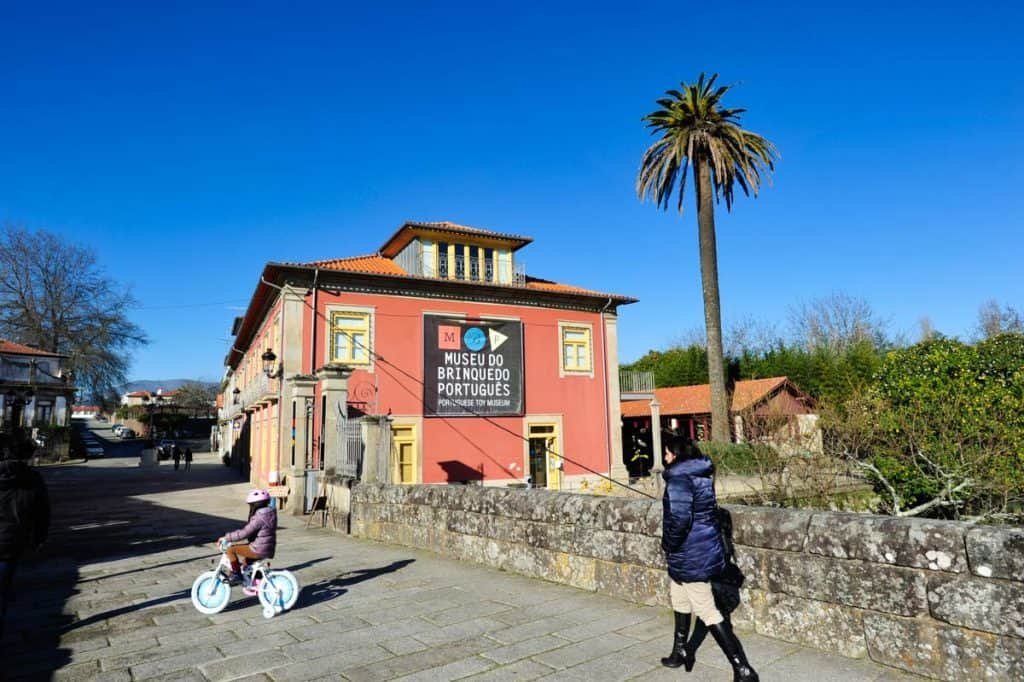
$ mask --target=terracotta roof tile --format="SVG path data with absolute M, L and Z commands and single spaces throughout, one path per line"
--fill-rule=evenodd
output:
M 53 356 L 65 357 L 60 354 L 48 352 L 32 347 L 17 343 L 0 338 L 0 352 L 13 354 L 28 355 Z
M 282 263 L 282 265 L 298 265 L 302 267 L 312 267 L 343 272 L 352 272 L 403 277 L 422 280 L 453 283 L 477 286 L 518 286 L 516 285 L 505 285 L 494 282 L 483 282 L 468 280 L 444 280 L 434 277 L 422 276 L 408 273 L 393 260 L 379 255 L 368 255 L 355 257 L 323 260 L 304 263 Z M 527 276 L 525 288 L 529 290 L 557 292 L 599 297 L 610 297 L 625 301 L 636 300 L 620 294 L 602 292 Z
M 710 388 L 708 384 L 698 385 L 661 388 L 655 390 L 655 396 L 661 404 L 660 411 L 662 415 L 710 414 Z M 737 381 L 734 388 L 732 408 L 733 412 L 742 411 L 752 406 L 787 381 L 787 377 L 773 377 L 764 379 Z M 622 402 L 621 411 L 623 417 L 643 417 L 650 416 L 649 400 L 631 400 Z
M 359 272 L 375 274 L 397 275 L 401 276 L 408 274 L 396 263 L 390 259 L 375 254 L 371 255 L 316 261 L 304 264 L 306 266 L 340 271 Z
M 520 235 L 499 232 L 491 230 L 473 227 L 459 224 L 448 221 L 407 221 L 405 225 L 430 229 L 436 229 L 454 232 L 460 232 L 470 234 L 516 240 L 528 242 L 532 241 L 532 238 Z

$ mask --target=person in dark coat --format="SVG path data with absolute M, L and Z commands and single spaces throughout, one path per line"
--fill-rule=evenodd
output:
M 669 656 L 660 660 L 664 666 L 673 668 L 683 666 L 689 672 L 694 665 L 696 648 L 703 639 L 703 633 L 690 639 L 694 644 L 692 649 L 687 646 L 692 618 L 696 617 L 698 626 L 707 628 L 732 665 L 736 682 L 755 682 L 760 679 L 746 659 L 745 654 L 729 623 L 715 605 L 710 580 L 723 572 L 727 564 L 726 546 L 717 518 L 717 505 L 713 480 L 714 464 L 685 436 L 671 434 L 664 437 L 663 448 L 665 491 L 663 497 L 663 525 L 662 548 L 666 554 L 670 585 L 670 594 L 675 620 L 673 648 Z
M 193 453 L 190 447 L 186 446 L 184 453 L 184 470 L 189 472 L 193 459 Z
M 179 469 L 180 463 L 182 456 L 182 451 L 179 445 L 175 444 L 172 451 L 172 458 L 175 471 Z
M 30 439 L 20 429 L 12 434 L 0 434 L 0 514 L 0 641 L 3 640 L 4 623 L 12 588 L 15 569 L 18 561 L 27 550 L 35 549 L 46 540 L 50 522 L 50 506 L 46 487 L 41 475 L 24 461 L 35 451 Z

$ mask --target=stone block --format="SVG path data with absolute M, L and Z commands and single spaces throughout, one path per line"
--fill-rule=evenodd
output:
M 600 529 L 633 534 L 645 532 L 648 528 L 647 517 L 651 502 L 644 500 L 608 497 L 600 499 L 602 503 L 599 507 L 595 526 Z
M 430 497 L 431 487 L 423 485 L 415 485 L 413 486 L 407 486 L 406 494 L 395 502 L 403 504 L 422 505 L 430 504 Z M 392 486 L 392 488 L 397 488 L 400 486 Z
M 510 572 L 531 577 L 544 577 L 546 568 L 549 563 L 548 554 L 550 550 L 528 546 L 516 549 L 518 551 L 510 551 L 499 557 L 499 563 L 497 567 Z
M 534 508 L 537 503 L 537 499 L 531 494 L 536 491 L 530 490 L 509 489 L 507 513 L 514 518 L 528 520 L 532 520 L 533 516 Z
M 894 518 L 861 514 L 820 512 L 814 514 L 809 527 L 806 551 L 815 554 L 839 558 L 864 560 L 878 563 L 959 573 L 966 570 L 967 563 L 964 539 L 965 525 L 959 522 L 909 518 Z
M 525 526 L 521 523 L 511 518 L 503 516 L 489 516 L 490 528 L 489 535 L 497 540 L 514 544 L 523 544 L 525 541 Z
M 928 580 L 928 597 L 932 617 L 948 623 L 972 629 L 1024 638 L 1024 583 L 935 574 Z
M 932 678 L 951 681 L 970 680 L 1024 680 L 1024 640 L 965 629 L 921 619 L 911 619 L 882 614 L 865 613 L 863 618 L 865 637 L 871 658 L 880 663 Z
M 729 513 L 733 528 L 733 540 L 734 544 L 798 552 L 804 548 L 808 527 L 811 521 L 812 512 L 789 509 L 777 509 L 761 507 L 751 507 L 736 505 L 723 505 L 723 509 Z
M 730 615 L 730 620 L 738 629 L 749 630 L 756 630 L 755 612 L 752 606 L 754 599 L 764 599 L 763 593 L 759 590 L 749 589 L 745 587 L 740 589 L 740 604 Z
M 597 527 L 602 504 L 608 500 L 594 496 L 568 493 L 558 493 L 556 503 L 549 507 L 549 522 L 573 525 L 584 525 L 592 527 Z
M 573 550 L 574 527 L 566 525 L 524 521 L 522 526 L 524 533 L 524 542 L 529 546 L 558 551 L 568 552 Z
M 464 510 L 470 512 L 478 514 L 483 513 L 486 506 L 485 499 L 488 492 L 484 487 L 480 486 L 458 486 L 460 487 L 448 486 L 458 493 Z
M 756 631 L 760 634 L 839 654 L 851 658 L 861 658 L 868 654 L 864 636 L 862 614 L 860 610 L 816 600 L 803 598 L 790 595 L 753 590 L 749 590 L 750 599 L 749 607 L 753 615 Z
M 658 570 L 630 564 L 595 560 L 595 588 L 597 592 L 624 600 L 651 605 L 664 605 L 668 589 L 668 579 L 666 570 Z
M 764 589 L 766 575 L 765 556 L 769 550 L 737 545 L 735 549 L 735 561 L 745 579 L 743 587 L 751 589 Z
M 550 552 L 545 555 L 548 568 L 548 576 L 540 576 L 553 581 L 592 591 L 596 589 L 596 561 L 590 558 L 562 552 Z
M 581 524 L 574 527 L 572 546 L 572 552 L 577 555 L 596 558 L 608 561 L 621 561 L 623 556 L 624 534 L 613 531 L 597 529 Z
M 972 527 L 966 534 L 966 544 L 971 572 L 979 576 L 1024 581 L 1024 528 L 1003 526 Z
M 652 502 L 647 512 L 645 527 L 646 534 L 660 539 L 662 535 L 663 507 L 662 501 Z
M 760 563 L 763 569 L 762 579 L 755 581 L 769 592 L 777 592 L 854 607 L 910 616 L 928 613 L 927 586 L 924 573 L 916 570 L 852 560 L 844 560 L 761 549 Z
M 505 516 L 508 503 L 508 495 L 511 491 L 507 488 L 487 487 L 481 487 L 485 493 L 481 498 L 481 513 L 496 516 Z
M 627 534 L 624 539 L 623 556 L 625 562 L 653 569 L 665 569 L 665 556 L 661 548 L 660 539 L 646 535 L 638 534 Z

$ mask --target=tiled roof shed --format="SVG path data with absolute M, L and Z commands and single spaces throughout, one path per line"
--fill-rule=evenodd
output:
M 710 388 L 708 384 L 660 388 L 655 390 L 655 396 L 661 405 L 660 413 L 665 416 L 710 414 Z M 745 380 L 736 382 L 733 393 L 732 412 L 743 412 L 768 399 L 787 386 L 802 399 L 810 403 L 810 396 L 804 393 L 784 376 L 753 380 Z M 641 418 L 650 416 L 650 405 L 648 400 L 622 401 L 621 413 L 623 418 Z
M 10 341 L 4 339 L 0 339 L 0 353 L 23 355 L 43 356 L 52 357 L 68 357 L 59 353 L 54 353 Z

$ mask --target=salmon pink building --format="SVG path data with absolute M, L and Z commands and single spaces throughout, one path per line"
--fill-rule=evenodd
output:
M 244 316 L 235 320 L 233 346 L 227 356 L 220 439 L 226 460 L 257 484 L 289 483 L 292 495 L 322 474 L 405 483 L 527 484 L 555 489 L 574 488 L 603 474 L 623 479 L 617 349 L 617 308 L 636 299 L 527 276 L 517 256 L 531 238 L 446 223 L 406 222 L 374 254 L 306 263 L 267 263 Z

